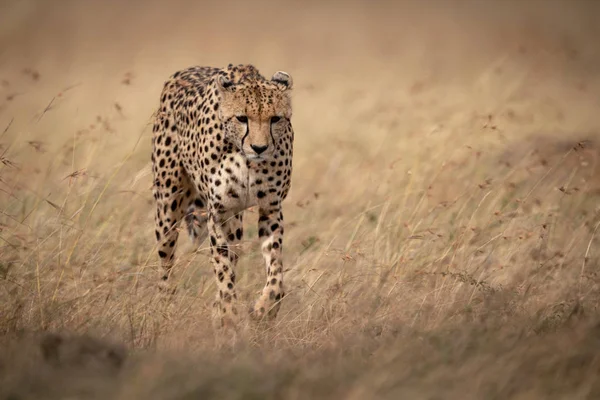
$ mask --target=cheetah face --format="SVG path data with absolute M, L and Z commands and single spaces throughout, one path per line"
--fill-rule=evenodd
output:
M 292 79 L 286 72 L 276 72 L 270 81 L 262 79 L 251 78 L 243 79 L 238 83 L 234 83 L 225 76 L 217 76 L 217 85 L 220 96 L 219 116 L 223 124 L 225 138 L 236 146 L 249 160 L 263 160 L 271 158 L 275 150 L 275 145 L 280 137 L 288 131 L 292 112 L 291 105 L 290 90 L 292 86 Z

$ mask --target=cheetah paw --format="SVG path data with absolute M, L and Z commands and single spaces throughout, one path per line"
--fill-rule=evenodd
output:
M 158 284 L 158 289 L 160 293 L 170 296 L 174 296 L 177 291 L 177 285 L 173 284 L 171 280 L 167 280 L 163 278 Z
M 269 302 L 263 301 L 261 298 L 250 310 L 250 315 L 253 320 L 258 321 L 270 321 L 276 318 L 280 307 L 280 303 L 278 302 L 269 306 Z

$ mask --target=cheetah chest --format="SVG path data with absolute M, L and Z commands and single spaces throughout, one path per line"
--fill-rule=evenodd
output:
M 241 153 L 231 155 L 227 155 L 217 172 L 211 176 L 211 193 L 214 199 L 220 203 L 224 208 L 237 212 L 257 205 L 260 200 L 273 200 L 271 197 L 281 195 L 282 177 L 288 177 L 287 170 L 284 175 L 281 168 L 269 168 L 270 164 L 268 161 L 249 161 Z
M 249 180 L 251 172 L 244 157 L 240 154 L 233 154 L 225 157 L 216 173 L 210 176 L 211 187 L 210 189 L 212 197 L 226 209 L 239 211 L 252 206 L 252 202 L 249 189 Z

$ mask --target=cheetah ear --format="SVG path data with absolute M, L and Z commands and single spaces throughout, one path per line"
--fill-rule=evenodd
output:
M 287 73 L 282 71 L 277 71 L 273 76 L 271 80 L 277 84 L 283 90 L 287 90 L 292 89 L 293 83 L 292 77 Z
M 234 85 L 232 81 L 227 77 L 222 75 L 219 75 L 216 80 L 217 85 L 220 90 L 225 91 L 230 91 Z

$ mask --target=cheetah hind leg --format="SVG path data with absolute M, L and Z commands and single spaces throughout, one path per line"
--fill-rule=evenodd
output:
M 196 247 L 200 247 L 207 237 L 208 236 L 207 221 L 207 214 L 206 209 L 202 206 L 203 202 L 197 199 L 194 203 L 190 204 L 186 211 L 185 217 L 185 221 L 190 238 Z

